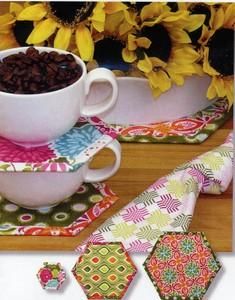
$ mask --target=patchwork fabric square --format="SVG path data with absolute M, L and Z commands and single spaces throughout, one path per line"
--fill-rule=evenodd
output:
M 66 274 L 60 263 L 52 264 L 45 262 L 43 267 L 41 268 L 40 269 L 37 274 L 37 277 L 42 287 L 47 290 L 58 290 L 66 279 Z
M 190 232 L 181 233 L 177 232 L 169 232 L 162 235 L 157 242 L 144 264 L 145 269 L 150 279 L 154 285 L 159 295 L 162 300 L 201 300 L 205 294 L 210 284 L 221 267 L 206 238 L 203 233 L 199 232 L 194 233 Z
M 130 257 L 121 243 L 98 243 L 94 244 L 90 243 L 83 254 L 79 258 L 72 271 L 76 279 L 83 289 L 88 299 L 122 299 L 134 277 L 137 271 L 137 270 Z

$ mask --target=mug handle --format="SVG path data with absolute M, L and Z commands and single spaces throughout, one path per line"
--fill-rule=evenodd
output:
M 88 182 L 92 183 L 93 182 L 97 182 L 102 181 L 107 179 L 116 173 L 120 166 L 121 160 L 121 147 L 120 143 L 116 140 L 114 140 L 104 148 L 112 150 L 115 155 L 116 161 L 111 165 L 101 169 L 90 169 L 88 166 L 86 170 L 85 168 L 84 182 Z
M 101 82 L 106 81 L 110 83 L 112 87 L 112 93 L 107 98 L 100 102 L 96 104 L 87 105 L 85 104 L 81 109 L 81 114 L 84 116 L 89 117 L 97 115 L 102 113 L 108 110 L 115 105 L 118 95 L 118 87 L 117 83 L 116 78 L 113 72 L 105 68 L 98 68 L 91 71 L 87 74 L 87 77 L 85 83 L 85 95 L 87 96 L 89 93 L 91 84 L 94 82 Z

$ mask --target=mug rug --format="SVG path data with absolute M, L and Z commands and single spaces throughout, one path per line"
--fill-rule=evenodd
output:
M 122 243 L 116 242 L 112 243 L 88 243 L 84 252 L 78 259 L 72 270 L 73 275 L 82 288 L 88 299 L 105 299 L 103 300 L 114 299 L 121 300 L 124 296 L 127 290 L 134 278 L 137 272 L 137 270 L 129 255 L 125 249 Z
M 162 300 L 202 300 L 211 283 L 219 271 L 221 266 L 214 253 L 205 235 L 201 232 L 166 232 L 159 238 L 152 251 L 144 263 L 144 268 Z
M 224 98 L 220 98 L 206 108 L 190 116 L 186 116 L 172 121 L 167 121 L 155 123 L 139 125 L 131 125 L 112 124 L 112 127 L 118 132 L 118 140 L 124 142 L 154 143 L 165 143 L 188 144 L 199 144 L 203 142 L 220 127 L 230 118 L 232 117 L 232 109 L 228 110 L 228 101 Z
M 55 207 L 49 208 L 45 208 L 34 210 L 19 207 L 18 205 L 12 203 L 0 196 L 0 235 L 23 235 L 28 236 L 32 235 L 41 236 L 75 236 L 102 214 L 102 213 L 116 202 L 118 198 L 105 183 L 86 183 L 81 186 L 76 193 Z

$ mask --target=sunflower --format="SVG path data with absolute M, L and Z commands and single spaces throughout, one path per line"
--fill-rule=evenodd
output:
M 106 15 L 104 27 L 104 32 L 93 35 L 95 42 L 94 60 L 88 63 L 88 70 L 95 68 L 99 66 L 108 68 L 112 70 L 117 76 L 122 76 L 129 73 L 132 68 L 128 63 L 123 60 L 122 55 L 122 50 L 125 46 L 128 34 L 132 29 L 132 28 L 137 26 L 136 21 L 136 10 L 133 11 L 129 4 L 119 3 L 119 10 L 114 12 L 114 9 L 110 10 L 110 6 L 113 6 L 114 2 L 107 2 L 106 5 Z
M 205 19 L 203 24 L 200 27 L 193 31 L 189 33 L 189 35 L 191 39 L 192 44 L 196 46 L 198 49 L 199 45 L 199 41 L 202 35 L 204 27 L 208 28 L 213 22 L 215 14 L 216 9 L 219 5 L 220 4 L 206 3 L 202 3 L 198 2 L 200 3 L 185 3 L 186 7 L 189 11 L 191 15 L 196 15 L 198 14 L 205 15 Z M 182 7 L 182 3 L 180 7 L 181 9 Z
M 29 44 L 37 44 L 49 39 L 51 36 L 53 39 L 53 46 L 56 48 L 67 50 L 73 41 L 71 41 L 75 36 L 75 43 L 80 56 L 84 61 L 88 61 L 92 60 L 94 53 L 94 47 L 93 32 L 97 32 L 99 33 L 104 31 L 104 27 L 106 15 L 121 11 L 123 8 L 122 4 L 117 2 L 112 3 L 98 2 L 70 2 L 64 1 L 56 2 L 50 1 L 52 2 L 39 3 L 33 4 L 21 11 L 17 18 L 18 21 L 35 21 L 35 26 L 34 28 L 28 37 L 26 42 Z
M 234 53 L 233 55 L 234 47 L 234 39 L 235 17 L 235 3 L 227 5 L 229 4 L 222 5 L 217 8 L 213 21 L 209 27 L 204 27 L 202 35 L 199 41 L 202 46 L 203 52 L 203 71 L 212 77 L 210 85 L 207 92 L 207 96 L 210 100 L 216 97 L 227 97 L 230 106 L 232 105 L 234 98 Z
M 26 45 L 25 42 L 27 38 L 27 35 L 32 31 L 33 27 L 33 22 L 20 22 L 16 21 L 16 17 L 19 12 L 24 8 L 24 6 L 18 3 L 10 3 L 9 8 L 9 12 L 4 14 L 0 16 L 0 50 L 2 50 Z
M 190 32 L 196 29 L 202 25 L 205 19 L 205 15 L 199 15 L 191 16 L 187 10 L 182 10 L 173 12 L 167 4 L 154 2 L 143 7 L 140 13 L 138 28 L 135 32 L 131 32 L 128 36 L 127 45 L 122 51 L 123 59 L 127 62 L 131 63 L 135 62 L 139 70 L 143 72 L 148 79 L 154 95 L 157 96 L 171 88 L 172 83 L 179 85 L 183 85 L 184 81 L 184 77 L 194 74 L 201 74 L 200 66 L 196 63 L 201 56 L 193 48 L 190 38 L 186 31 Z

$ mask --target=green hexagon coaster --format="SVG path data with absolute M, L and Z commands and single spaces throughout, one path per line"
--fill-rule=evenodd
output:
M 121 243 L 116 242 L 114 243 L 89 243 L 84 252 L 79 258 L 74 266 L 72 271 L 76 279 L 83 289 L 88 299 L 122 299 L 134 277 L 136 274 L 137 270 L 130 257 Z

